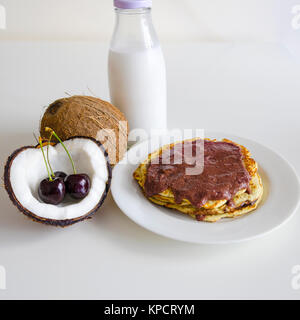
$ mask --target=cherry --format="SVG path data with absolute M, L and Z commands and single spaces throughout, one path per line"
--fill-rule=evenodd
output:
M 43 148 L 42 139 L 43 138 L 39 137 L 39 142 L 43 157 L 46 169 L 47 169 L 48 176 L 49 177 L 42 180 L 39 185 L 38 192 L 39 196 L 45 203 L 57 205 L 58 204 L 64 199 L 65 193 L 65 186 L 64 182 L 62 178 L 55 177 L 53 173 L 53 177 L 51 176 L 52 170 L 51 168 L 49 169 Z M 50 162 L 49 165 L 50 167 Z
M 41 180 L 38 190 L 39 197 L 46 203 L 56 205 L 60 203 L 61 203 L 64 198 L 65 194 L 65 185 L 62 179 L 60 178 L 55 178 L 51 180 L 48 178 Z
M 67 176 L 64 180 L 67 194 L 68 192 L 72 198 L 78 199 L 82 199 L 86 197 L 89 192 L 91 184 L 90 179 L 88 175 L 83 173 L 81 174 L 77 174 L 73 159 L 71 155 L 66 147 L 62 141 L 58 136 L 52 128 L 46 127 L 45 130 L 50 133 L 50 137 L 49 141 L 50 142 L 53 135 L 60 143 L 66 152 L 68 156 L 72 166 L 74 174 Z M 50 172 L 48 169 L 48 174 L 51 181 L 50 170 L 52 175 L 52 176 L 56 176 L 57 172 L 54 175 L 49 161 L 48 152 L 47 152 L 47 156 Z M 48 147 L 47 151 L 49 150 L 49 144 L 48 142 Z M 46 166 L 47 168 L 47 164 L 45 160 Z M 58 173 L 61 175 L 61 172 Z
M 68 192 L 72 198 L 78 199 L 82 199 L 86 197 L 89 192 L 90 188 L 91 185 L 89 176 L 86 174 L 73 174 L 66 177 L 65 182 L 67 194 Z
M 54 171 L 54 177 L 59 178 L 61 178 L 63 181 L 67 176 L 68 175 L 64 172 L 60 171 L 56 171 L 55 173 Z

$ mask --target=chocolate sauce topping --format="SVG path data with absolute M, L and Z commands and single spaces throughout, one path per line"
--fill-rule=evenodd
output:
M 243 156 L 240 147 L 231 143 L 225 142 L 216 142 L 198 139 L 191 142 L 186 142 L 177 144 L 172 149 L 168 149 L 162 152 L 160 156 L 150 162 L 148 166 L 146 180 L 144 185 L 144 189 L 147 197 L 150 197 L 170 188 L 174 195 L 176 203 L 181 203 L 183 199 L 188 199 L 194 207 L 201 208 L 208 200 L 222 200 L 226 199 L 230 203 L 232 199 L 239 190 L 248 189 L 251 178 L 243 163 Z M 188 157 L 185 156 L 188 152 L 184 150 L 190 150 L 189 153 L 196 159 L 201 156 L 201 150 L 204 157 L 203 167 L 202 173 L 194 175 L 188 174 L 186 168 L 195 168 L 195 162 L 192 164 Z M 181 163 L 178 163 L 178 154 L 182 160 Z M 166 164 L 167 157 L 170 164 Z

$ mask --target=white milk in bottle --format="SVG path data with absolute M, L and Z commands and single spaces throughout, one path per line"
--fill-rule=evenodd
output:
M 114 0 L 116 15 L 116 24 L 109 52 L 109 62 L 108 67 L 111 102 L 123 112 L 129 121 L 130 130 L 140 128 L 146 130 L 148 134 L 154 133 L 155 130 L 165 130 L 167 125 L 166 80 L 166 74 L 164 57 L 151 20 L 151 0 Z

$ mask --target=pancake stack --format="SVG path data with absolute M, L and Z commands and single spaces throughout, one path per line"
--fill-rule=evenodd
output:
M 219 200 L 208 199 L 201 207 L 193 205 L 188 199 L 184 198 L 179 202 L 175 200 L 175 196 L 170 187 L 169 188 L 151 196 L 146 196 L 145 183 L 147 179 L 147 175 L 150 164 L 154 159 L 162 155 L 165 150 L 174 148 L 177 143 L 164 146 L 158 150 L 148 155 L 148 157 L 135 171 L 133 176 L 141 188 L 145 196 L 154 203 L 169 208 L 174 209 L 199 221 L 214 222 L 224 218 L 233 218 L 242 216 L 256 209 L 263 195 L 263 187 L 261 179 L 258 173 L 258 166 L 255 160 L 251 157 L 251 153 L 243 146 L 226 139 L 222 139 L 223 142 L 240 147 L 242 162 L 249 175 L 249 182 L 248 187 L 237 191 L 230 200 L 228 199 L 217 199 Z M 208 141 L 217 142 L 216 140 L 204 139 Z M 196 138 L 187 141 L 195 141 L 200 138 Z M 211 181 L 207 181 L 207 183 L 211 183 Z M 184 142 L 177 142 L 181 144 Z

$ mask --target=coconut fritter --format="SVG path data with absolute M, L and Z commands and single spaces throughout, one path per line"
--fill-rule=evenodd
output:
M 238 191 L 234 196 L 231 201 L 225 200 L 209 200 L 202 206 L 200 208 L 193 205 L 189 200 L 184 198 L 180 203 L 176 203 L 174 194 L 170 188 L 148 197 L 149 200 L 159 205 L 174 209 L 191 216 L 191 217 L 200 221 L 215 222 L 223 218 L 232 218 L 241 216 L 254 210 L 257 206 L 262 197 L 263 191 L 263 187 L 261 179 L 257 171 L 258 167 L 256 162 L 251 156 L 250 152 L 243 146 L 226 139 L 221 141 L 239 146 L 242 154 L 242 161 L 250 177 L 249 187 Z M 174 148 L 175 144 L 174 144 L 164 146 L 158 150 L 148 155 L 148 157 L 135 171 L 133 175 L 136 180 L 142 189 L 145 196 L 145 187 L 144 187 L 147 176 L 147 170 L 151 160 L 160 156 L 164 150 Z M 192 142 L 198 138 L 187 140 Z M 216 141 L 214 140 L 205 139 L 209 141 Z

